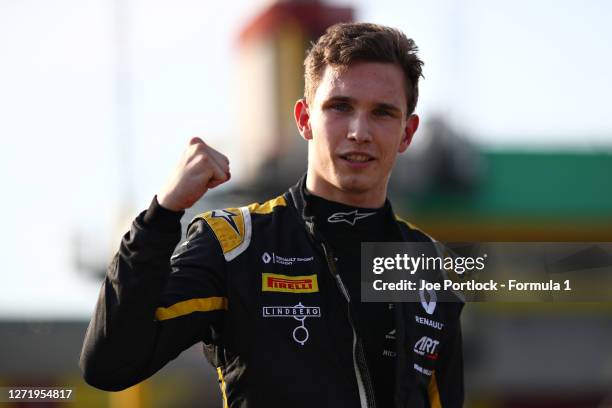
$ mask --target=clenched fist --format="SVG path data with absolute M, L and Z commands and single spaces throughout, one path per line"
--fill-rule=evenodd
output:
M 163 188 L 157 195 L 158 202 L 164 208 L 175 211 L 185 210 L 190 207 L 205 194 L 208 189 L 213 188 L 229 180 L 231 178 L 228 158 L 208 145 L 198 137 L 194 137 L 190 141 L 188 146 L 173 173 Z

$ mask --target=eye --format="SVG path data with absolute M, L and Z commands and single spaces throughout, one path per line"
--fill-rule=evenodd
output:
M 351 109 L 351 105 L 345 102 L 335 102 L 337 103 L 333 103 L 329 106 L 332 110 L 340 112 L 349 112 Z
M 376 116 L 384 117 L 389 116 L 393 116 L 392 112 L 388 111 L 390 110 L 382 109 L 375 109 L 372 113 Z

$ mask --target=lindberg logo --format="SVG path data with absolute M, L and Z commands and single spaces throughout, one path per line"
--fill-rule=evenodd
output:
M 269 292 L 300 293 L 313 293 L 319 291 L 317 279 L 317 275 L 297 276 L 291 276 L 269 273 L 262 273 L 262 292 Z
M 291 317 L 300 322 L 300 325 L 293 329 L 292 334 L 294 341 L 303 347 L 309 338 L 309 331 L 306 326 L 306 317 L 314 317 L 319 318 L 321 315 L 320 307 L 316 306 L 304 306 L 300 301 L 297 305 L 291 306 L 264 306 L 262 310 L 264 318 Z

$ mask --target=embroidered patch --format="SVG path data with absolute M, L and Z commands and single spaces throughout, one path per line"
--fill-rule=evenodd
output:
M 262 292 L 269 292 L 300 293 L 313 293 L 319 291 L 317 279 L 317 275 L 295 276 L 291 276 L 269 273 L 262 273 Z

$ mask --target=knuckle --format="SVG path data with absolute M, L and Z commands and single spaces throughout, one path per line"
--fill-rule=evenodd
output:
M 204 181 L 205 180 L 209 180 L 214 177 L 214 175 L 213 171 L 209 168 L 205 168 L 204 172 L 202 173 Z
M 211 158 L 209 154 L 205 152 L 202 152 L 200 156 L 203 161 L 208 162 L 212 159 Z

